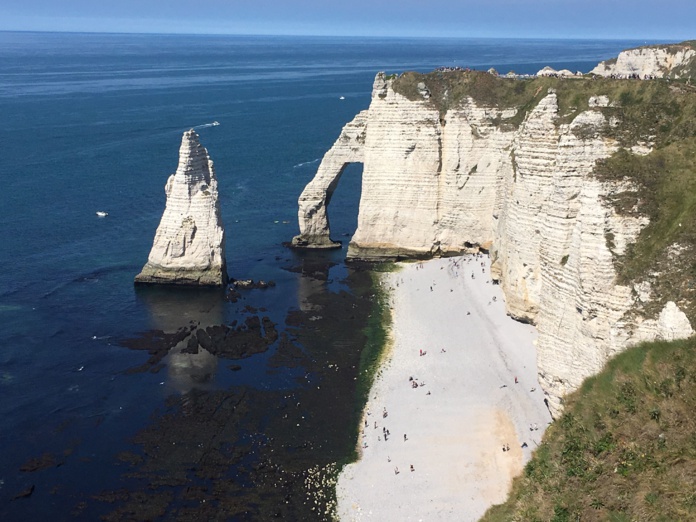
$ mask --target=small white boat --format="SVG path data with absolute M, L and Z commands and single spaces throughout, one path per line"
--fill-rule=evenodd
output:
M 213 121 L 215 122 L 212 122 L 212 126 L 218 126 L 221 124 L 217 121 Z
M 102 211 L 97 211 L 96 214 L 99 217 L 104 217 L 108 216 L 108 212 Z
M 344 96 L 340 96 L 339 100 L 340 99 L 341 100 L 345 100 L 345 97 Z

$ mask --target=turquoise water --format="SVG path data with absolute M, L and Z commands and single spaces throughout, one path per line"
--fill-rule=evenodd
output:
M 124 479 L 114 456 L 130 446 L 134 433 L 150 423 L 167 398 L 188 392 L 163 373 L 128 373 L 128 369 L 143 363 L 148 355 L 123 348 L 122 341 L 149 330 L 184 326 L 210 302 L 215 322 L 226 323 L 238 318 L 242 305 L 260 307 L 283 330 L 288 312 L 299 308 L 298 295 L 305 291 L 308 276 L 286 268 L 300 265 L 307 259 L 281 246 L 297 232 L 297 198 L 345 123 L 368 105 L 375 72 L 428 71 L 441 65 L 533 73 L 545 65 L 587 71 L 599 61 L 643 42 L 599 41 L 392 39 L 0 33 L 0 103 L 1 127 L 0 192 L 0 374 L 0 513 L 11 519 L 91 517 L 95 512 L 69 513 L 93 492 L 119 487 Z M 215 163 L 227 239 L 228 270 L 233 278 L 273 279 L 278 285 L 270 293 L 252 293 L 240 304 L 225 303 L 219 295 L 191 297 L 177 293 L 136 293 L 131 282 L 146 260 L 164 205 L 164 182 L 176 168 L 181 133 L 194 127 Z M 296 369 L 268 371 L 268 353 L 246 359 L 241 372 L 231 372 L 221 363 L 212 378 L 196 387 L 210 392 L 234 386 L 266 390 L 297 388 Z M 351 166 L 332 201 L 331 220 L 337 239 L 347 240 L 356 226 L 361 168 Z M 345 250 L 329 254 L 331 293 L 350 288 L 341 282 L 348 272 L 342 261 Z M 64 455 L 65 464 L 30 473 L 18 471 L 28 460 L 47 452 Z M 36 486 L 30 498 L 10 500 L 30 485 Z M 107 211 L 109 217 L 97 218 L 96 211 Z

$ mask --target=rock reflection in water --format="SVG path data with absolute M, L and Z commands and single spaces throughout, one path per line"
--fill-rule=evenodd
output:
M 172 333 L 191 326 L 203 328 L 224 323 L 224 293 L 219 289 L 208 289 L 173 287 L 136 287 L 136 293 L 139 300 L 145 304 L 149 312 L 152 329 Z M 168 379 L 167 384 L 182 395 L 196 388 L 207 388 L 214 382 L 218 366 L 217 357 L 200 347 L 196 353 L 186 353 L 188 337 L 172 348 L 166 358 Z
M 166 360 L 167 364 L 168 385 L 179 393 L 184 394 L 194 389 L 204 389 L 214 382 L 218 367 L 218 361 L 217 357 L 200 347 L 197 353 L 187 353 L 182 351 L 187 347 L 187 340 L 185 340 L 175 346 L 170 352 Z
M 182 287 L 136 287 L 136 297 L 145 305 L 149 312 L 152 329 L 159 330 L 170 333 L 192 324 L 204 327 L 224 323 L 224 292 L 220 289 L 205 289 Z
M 320 254 L 302 258 L 300 265 L 289 270 L 302 274 L 305 277 L 300 277 L 298 281 L 298 289 L 297 293 L 298 307 L 302 312 L 312 312 L 318 309 L 316 302 L 312 302 L 314 297 L 327 292 L 327 286 L 330 268 L 336 264 Z

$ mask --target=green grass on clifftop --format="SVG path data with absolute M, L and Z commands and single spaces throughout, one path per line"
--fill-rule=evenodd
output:
M 508 501 L 489 510 L 482 520 L 486 522 L 511 521 L 683 521 L 696 519 L 696 339 L 686 341 L 649 343 L 632 348 L 612 359 L 600 374 L 587 380 L 580 389 L 566 399 L 566 410 L 562 417 L 549 427 L 540 446 L 520 477 L 515 480 Z

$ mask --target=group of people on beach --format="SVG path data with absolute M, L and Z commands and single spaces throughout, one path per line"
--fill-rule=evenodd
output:
M 465 258 L 451 258 L 445 263 L 439 264 L 439 270 L 446 270 L 449 278 L 456 279 L 470 275 L 473 280 L 480 269 L 485 281 L 488 268 L 485 254 L 479 252 Z M 368 434 L 370 425 L 375 430 L 372 435 L 379 443 L 377 447 L 387 449 L 381 442 L 394 444 L 390 430 L 386 427 L 386 421 L 380 422 L 366 417 L 364 421 L 365 428 L 362 433 L 363 441 L 362 448 L 368 448 Z M 405 454 L 395 456 L 393 470 L 395 475 L 399 475 L 407 464 L 403 462 Z M 408 273 L 391 278 L 390 290 L 395 290 L 409 278 Z M 419 358 L 428 356 L 432 358 L 433 350 L 437 350 L 437 346 L 431 346 L 426 344 L 425 348 L 418 348 L 418 354 Z M 426 284 L 431 292 L 435 292 L 442 286 L 442 279 L 433 278 Z M 425 383 L 413 375 L 408 378 L 409 386 L 413 389 L 424 387 Z M 414 270 L 425 270 L 430 269 L 430 264 L 427 268 L 423 262 L 417 262 Z M 511 450 L 510 444 L 504 443 L 501 450 L 507 454 Z M 407 433 L 403 433 L 403 443 L 413 444 L 409 439 Z M 520 384 L 520 378 L 510 375 L 510 380 L 516 384 Z M 530 423 L 530 432 L 538 431 L 538 426 L 534 423 Z M 383 407 L 382 414 L 383 420 L 388 417 L 387 407 Z M 488 302 L 489 305 L 497 301 L 497 296 L 492 296 Z M 415 464 L 410 464 L 408 470 L 415 472 Z M 421 280 L 428 277 L 425 273 L 416 277 Z M 521 444 L 522 449 L 529 447 L 526 441 Z M 387 455 L 387 462 L 392 464 L 391 456 Z M 442 347 L 439 351 L 443 354 L 448 351 Z M 368 408 L 365 415 L 373 415 Z M 471 312 L 462 311 L 462 314 L 471 315 Z M 415 350 L 412 350 L 410 357 L 415 356 Z M 418 368 L 422 367 L 422 363 L 418 363 Z M 426 395 L 431 395 L 429 388 Z M 395 464 L 402 464 L 400 468 Z M 421 286 L 421 291 L 425 289 Z M 500 388 L 508 386 L 504 385 Z

